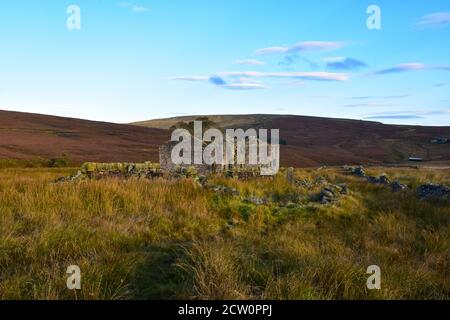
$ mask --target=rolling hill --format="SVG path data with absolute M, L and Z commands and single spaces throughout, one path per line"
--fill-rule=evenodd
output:
M 450 137 L 450 127 L 395 126 L 374 122 L 340 119 L 282 115 L 215 115 L 207 117 L 222 128 L 279 128 L 282 142 L 281 151 L 281 162 L 283 166 L 308 167 L 327 165 L 358 164 L 398 164 L 407 163 L 408 157 L 413 155 L 425 158 L 429 164 L 450 164 L 450 144 L 432 144 L 431 139 L 435 136 Z M 130 124 L 117 124 L 35 114 L 6 111 L 0 111 L 0 158 L 17 159 L 50 158 L 57 157 L 64 153 L 68 154 L 71 160 L 78 163 L 86 161 L 114 162 L 125 161 L 139 162 L 149 160 L 158 162 L 158 147 L 170 137 L 169 128 L 177 122 L 194 120 L 196 116 L 154 120 Z
M 42 158 L 47 159 L 61 156 L 64 152 L 76 163 L 87 161 L 109 162 L 122 161 L 138 162 L 147 160 L 158 161 L 159 145 L 168 139 L 168 134 L 167 130 L 147 128 L 129 125 L 117 124 L 35 114 L 5 111 L 0 111 L 0 158 L 25 159 Z
M 356 164 L 397 164 L 408 163 L 407 159 L 411 156 L 423 157 L 429 164 L 450 164 L 450 144 L 432 144 L 431 139 L 435 136 L 450 137 L 450 127 L 437 127 L 390 125 L 383 124 L 378 122 L 288 115 L 212 115 L 207 117 L 222 128 L 280 128 L 281 148 L 281 164 L 302 167 L 329 165 Z M 180 121 L 186 122 L 194 120 L 198 116 L 188 116 L 139 122 L 133 124 L 141 126 L 163 129 L 167 129 Z

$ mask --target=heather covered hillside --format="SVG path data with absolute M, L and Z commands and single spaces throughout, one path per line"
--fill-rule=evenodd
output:
M 34 163 L 43 163 L 47 160 L 66 154 L 71 161 L 78 164 L 87 161 L 113 162 L 124 161 L 142 162 L 147 160 L 158 161 L 158 151 L 159 145 L 166 141 L 169 136 L 167 130 L 143 128 L 127 125 L 93 121 L 28 113 L 0 111 L 0 167 L 2 162 L 14 163 L 13 159 L 22 164 L 26 159 L 30 165 Z
M 366 121 L 281 115 L 241 115 L 239 116 L 208 116 L 209 121 L 221 128 L 268 128 L 280 129 L 281 142 L 281 162 L 282 166 L 305 167 L 313 167 L 325 165 L 364 164 L 408 164 L 407 159 L 412 156 L 424 157 L 423 166 L 450 166 L 450 143 L 437 143 L 431 141 L 436 137 L 445 139 L 450 138 L 450 127 L 398 126 Z M 109 162 L 130 162 L 158 161 L 159 146 L 170 138 L 170 127 L 181 121 L 187 123 L 199 117 L 184 117 L 150 121 L 128 125 L 83 120 L 17 112 L 0 111 L 0 162 L 6 160 L 36 160 L 40 162 L 66 154 L 72 162 L 78 164 L 86 161 Z
M 379 122 L 286 115 L 208 115 L 208 119 L 214 122 L 221 128 L 255 128 L 280 129 L 281 144 L 281 161 L 284 166 L 305 167 L 310 167 L 326 165 L 361 164 L 406 164 L 409 157 L 415 156 L 424 158 L 429 165 L 450 165 L 450 143 L 436 143 L 431 141 L 436 137 L 450 138 L 450 127 L 431 127 L 421 126 L 387 125 Z M 193 116 L 164 119 L 160 119 L 134 123 L 140 126 L 163 129 L 168 129 L 179 122 L 189 122 L 199 117 Z

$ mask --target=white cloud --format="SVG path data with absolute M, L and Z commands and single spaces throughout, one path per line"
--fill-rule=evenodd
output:
M 207 81 L 211 78 L 208 76 L 180 76 L 176 77 L 172 77 L 171 80 L 175 80 L 190 81 Z
M 149 8 L 146 7 L 141 5 L 136 4 L 129 2 L 120 2 L 119 4 L 118 2 L 118 6 L 131 9 L 131 11 L 136 12 L 145 12 L 149 11 Z
M 180 76 L 171 78 L 172 80 L 195 81 L 210 81 L 213 77 L 213 79 L 220 78 L 239 78 L 239 82 L 244 83 L 256 83 L 249 81 L 245 81 L 242 79 L 251 78 L 280 78 L 301 80 L 320 81 L 347 81 L 349 78 L 346 73 L 322 72 L 268 72 L 246 71 L 238 71 L 234 72 L 218 72 L 216 76 L 212 77 L 204 76 Z
M 271 87 L 255 79 L 268 78 L 272 78 L 293 79 L 297 82 L 301 80 L 320 81 L 344 81 L 348 80 L 348 76 L 345 74 L 325 72 L 265 72 L 245 71 L 243 72 L 220 72 L 210 76 L 179 76 L 171 78 L 173 80 L 177 80 L 195 82 L 207 82 L 215 86 L 230 90 L 245 90 L 268 89 Z
M 264 72 L 246 71 L 244 72 L 219 72 L 218 75 L 225 77 L 238 77 L 261 78 L 289 78 L 306 80 L 325 81 L 344 81 L 348 80 L 348 75 L 344 73 L 320 72 Z
M 259 49 L 255 51 L 255 55 L 264 55 L 269 54 L 284 53 L 288 52 L 289 48 L 287 47 L 269 47 L 267 48 Z
M 244 79 L 249 78 L 283 78 L 300 80 L 321 81 L 347 81 L 349 78 L 347 74 L 343 73 L 321 72 L 265 72 L 247 71 L 242 72 L 220 72 L 216 74 L 221 78 L 239 78 L 239 82 L 244 83 L 254 83 L 256 82 L 244 81 Z M 171 78 L 172 80 L 195 81 L 208 81 L 212 78 L 208 76 L 179 76 Z
M 345 43 L 341 42 L 336 42 L 314 41 L 308 41 L 304 42 L 300 42 L 292 46 L 285 47 L 279 46 L 270 47 L 259 49 L 255 51 L 255 55 L 262 55 L 282 53 L 304 52 L 307 51 L 329 51 L 338 49 L 344 47 Z
M 232 84 L 227 84 L 223 86 L 224 88 L 232 90 L 250 90 L 263 89 L 267 89 L 271 88 L 269 86 L 257 83 L 230 83 Z
M 408 63 L 402 64 L 389 68 L 376 71 L 371 73 L 371 74 L 376 75 L 380 75 L 398 73 L 414 71 L 423 70 L 438 70 L 449 71 L 450 69 L 450 65 L 426 65 L 428 64 L 413 62 L 415 63 Z
M 247 90 L 266 89 L 270 88 L 270 87 L 257 81 L 251 79 L 245 78 L 234 79 L 228 82 L 220 75 L 215 75 L 211 76 L 185 76 L 175 77 L 171 80 L 191 81 L 193 82 L 197 81 L 208 82 L 216 86 L 231 90 Z
M 234 64 L 245 65 L 264 65 L 267 63 L 254 59 L 248 59 L 244 60 L 240 60 L 234 61 Z
M 432 27 L 448 25 L 450 24 L 450 12 L 441 12 L 437 13 L 434 13 L 426 15 L 425 14 L 417 24 L 418 26 L 423 27 Z
M 430 116 L 437 116 L 446 115 L 450 114 L 450 107 L 445 109 L 429 110 L 414 110 L 394 111 L 390 111 L 375 113 L 364 115 L 364 119 L 398 119 L 396 120 L 403 119 L 419 119 Z
M 368 103 L 350 104 L 345 105 L 344 107 L 354 108 L 367 107 L 386 107 L 401 106 L 397 104 L 387 103 L 380 103 L 370 102 Z

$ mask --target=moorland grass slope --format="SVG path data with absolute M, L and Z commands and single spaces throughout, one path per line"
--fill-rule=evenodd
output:
M 242 197 L 269 197 L 277 201 L 258 206 L 236 197 L 201 188 L 191 180 L 105 180 L 55 184 L 53 179 L 74 172 L 70 169 L 4 169 L 0 170 L 0 299 L 13 299 L 250 299 L 448 299 L 450 290 L 450 202 L 434 200 L 418 200 L 413 189 L 421 183 L 430 181 L 450 184 L 450 170 L 372 169 L 368 173 L 377 174 L 382 172 L 410 186 L 409 191 L 394 193 L 382 186 L 371 185 L 359 178 L 346 175 L 339 169 L 309 170 L 296 170 L 295 177 L 309 181 L 322 177 L 334 183 L 347 183 L 351 193 L 333 204 L 326 206 L 311 202 L 311 197 L 320 191 L 321 186 L 303 187 L 288 184 L 282 175 L 272 180 L 241 181 L 219 178 L 212 179 L 213 183 L 225 185 L 238 189 Z M 66 268 L 71 265 L 79 265 L 82 273 L 82 291 L 66 290 Z M 373 264 L 382 267 L 382 290 L 368 291 L 366 268 Z

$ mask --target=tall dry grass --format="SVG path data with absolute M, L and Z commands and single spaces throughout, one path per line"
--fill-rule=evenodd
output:
M 311 203 L 311 197 L 322 188 L 317 185 L 305 188 L 290 185 L 283 177 L 245 181 L 216 178 L 212 182 L 238 188 L 241 198 L 204 190 L 190 180 L 107 180 L 57 184 L 51 183 L 55 178 L 70 173 L 71 169 L 2 169 L 0 173 L 0 299 L 151 299 L 155 298 L 230 299 L 448 299 L 450 290 L 450 203 L 443 201 L 420 201 L 412 190 L 401 193 L 393 193 L 385 187 L 370 185 L 358 178 L 345 175 L 337 169 L 313 170 L 296 170 L 296 177 L 312 182 L 321 176 L 335 183 L 347 182 L 352 193 L 331 206 L 322 206 Z M 413 187 L 427 181 L 450 183 L 450 170 L 427 170 L 370 168 L 372 174 L 386 173 Z M 82 270 L 82 291 L 66 290 L 66 267 L 77 264 Z M 380 265 L 382 272 L 382 289 L 371 291 L 366 288 L 366 267 L 373 264 Z M 254 196 L 274 199 L 272 203 L 260 206 L 245 202 L 242 198 Z M 295 202 L 302 206 L 288 206 Z

